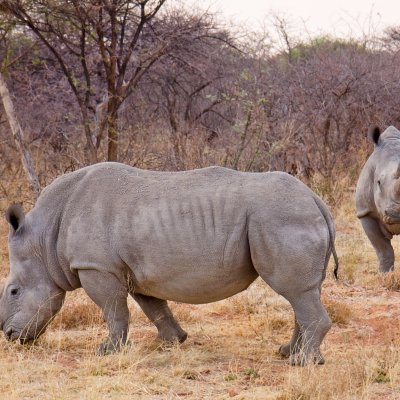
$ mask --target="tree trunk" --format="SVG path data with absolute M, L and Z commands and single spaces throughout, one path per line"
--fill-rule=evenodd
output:
M 118 121 L 117 112 L 113 111 L 109 111 L 107 120 L 108 124 L 108 150 L 107 161 L 118 161 Z
M 7 118 L 16 144 L 20 152 L 23 166 L 26 173 L 33 193 L 36 199 L 39 196 L 41 189 L 38 177 L 35 171 L 29 151 L 24 141 L 24 133 L 18 121 L 10 95 L 5 81 L 1 72 L 0 73 L 0 96 L 2 99 Z
M 92 134 L 87 117 L 85 112 L 85 116 L 83 117 L 84 121 L 84 129 L 86 138 L 85 155 L 86 160 L 89 160 L 90 164 L 94 164 L 98 162 L 97 153 L 97 149 L 92 139 Z

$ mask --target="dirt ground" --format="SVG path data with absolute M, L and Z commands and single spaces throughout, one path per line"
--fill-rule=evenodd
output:
M 341 262 L 340 280 L 333 280 L 331 264 L 324 284 L 322 298 L 334 323 L 321 348 L 327 362 L 322 366 L 292 367 L 278 355 L 277 348 L 291 337 L 293 315 L 290 305 L 258 279 L 248 290 L 221 302 L 197 306 L 172 303 L 173 312 L 189 335 L 187 341 L 181 345 L 165 347 L 155 341 L 156 331 L 131 300 L 130 346 L 120 354 L 103 357 L 95 356 L 96 347 L 106 334 L 104 323 L 98 309 L 81 290 L 69 294 L 61 312 L 35 345 L 25 346 L 0 339 L 0 397 L 9 399 L 253 399 L 400 399 L 400 273 L 395 272 L 383 277 L 377 273 L 376 257 L 354 216 L 351 200 L 336 213 L 337 237 L 336 245 Z M 7 228 L 3 222 L 0 226 L 0 259 L 2 276 L 7 275 L 8 265 L 6 242 Z M 396 253 L 400 256 L 400 243 L 395 240 Z

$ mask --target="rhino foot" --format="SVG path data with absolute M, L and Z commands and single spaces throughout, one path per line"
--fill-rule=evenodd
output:
M 380 273 L 386 273 L 394 271 L 394 264 L 390 263 L 387 264 L 381 263 L 378 268 Z
M 157 340 L 168 343 L 174 343 L 178 342 L 179 343 L 183 343 L 187 338 L 187 333 L 181 329 L 178 330 L 180 331 L 176 330 L 172 331 L 168 330 L 163 331 L 159 331 L 157 338 Z
M 285 358 L 289 358 L 291 355 L 296 353 L 296 349 L 293 348 L 289 342 L 288 344 L 282 345 L 280 346 L 278 351 L 281 356 Z
M 295 366 L 300 366 L 313 365 L 311 364 L 317 365 L 321 365 L 325 364 L 325 362 L 324 357 L 320 354 L 308 355 L 301 352 L 291 354 L 289 360 L 290 365 Z
M 130 341 L 126 341 L 124 344 L 121 340 L 114 341 L 109 338 L 104 341 L 104 342 L 100 344 L 97 351 L 97 355 L 101 356 L 113 354 L 121 351 L 124 346 L 128 346 L 130 345 Z

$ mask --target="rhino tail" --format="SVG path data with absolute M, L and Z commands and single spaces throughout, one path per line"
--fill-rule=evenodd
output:
M 330 251 L 333 255 L 335 264 L 334 271 L 334 276 L 336 280 L 338 280 L 339 262 L 335 247 L 335 228 L 332 217 L 324 202 L 317 196 L 315 195 L 314 200 L 316 204 L 323 216 L 326 222 L 328 229 L 329 233 Z M 330 254 L 328 254 L 326 262 L 326 266 L 327 266 L 329 259 Z
M 335 264 L 334 271 L 334 276 L 336 280 L 338 280 L 339 262 L 335 247 L 334 248 L 334 244 L 332 247 L 332 252 L 334 259 Z

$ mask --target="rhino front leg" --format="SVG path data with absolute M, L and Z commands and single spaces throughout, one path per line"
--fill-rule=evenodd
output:
M 149 319 L 157 327 L 158 333 L 157 338 L 163 341 L 170 342 L 179 342 L 181 343 L 185 341 L 187 337 L 187 333 L 183 330 L 174 318 L 172 313 L 168 306 L 167 301 L 156 298 L 155 297 L 147 296 L 141 294 L 131 293 L 133 298 L 136 300 L 145 314 Z
M 360 219 L 361 223 L 365 232 L 374 248 L 376 252 L 377 256 L 379 260 L 379 271 L 384 272 L 388 272 L 394 269 L 394 251 L 389 238 L 385 237 L 381 229 L 377 220 L 368 216 L 367 216 Z
M 129 317 L 129 312 L 127 304 L 127 297 L 128 293 L 127 289 L 112 273 L 100 272 L 96 270 L 79 270 L 79 277 L 83 288 L 91 299 L 102 309 L 104 317 L 107 323 L 109 331 L 109 337 L 98 347 L 98 355 L 104 355 L 120 351 L 121 347 L 126 344 L 128 331 Z

